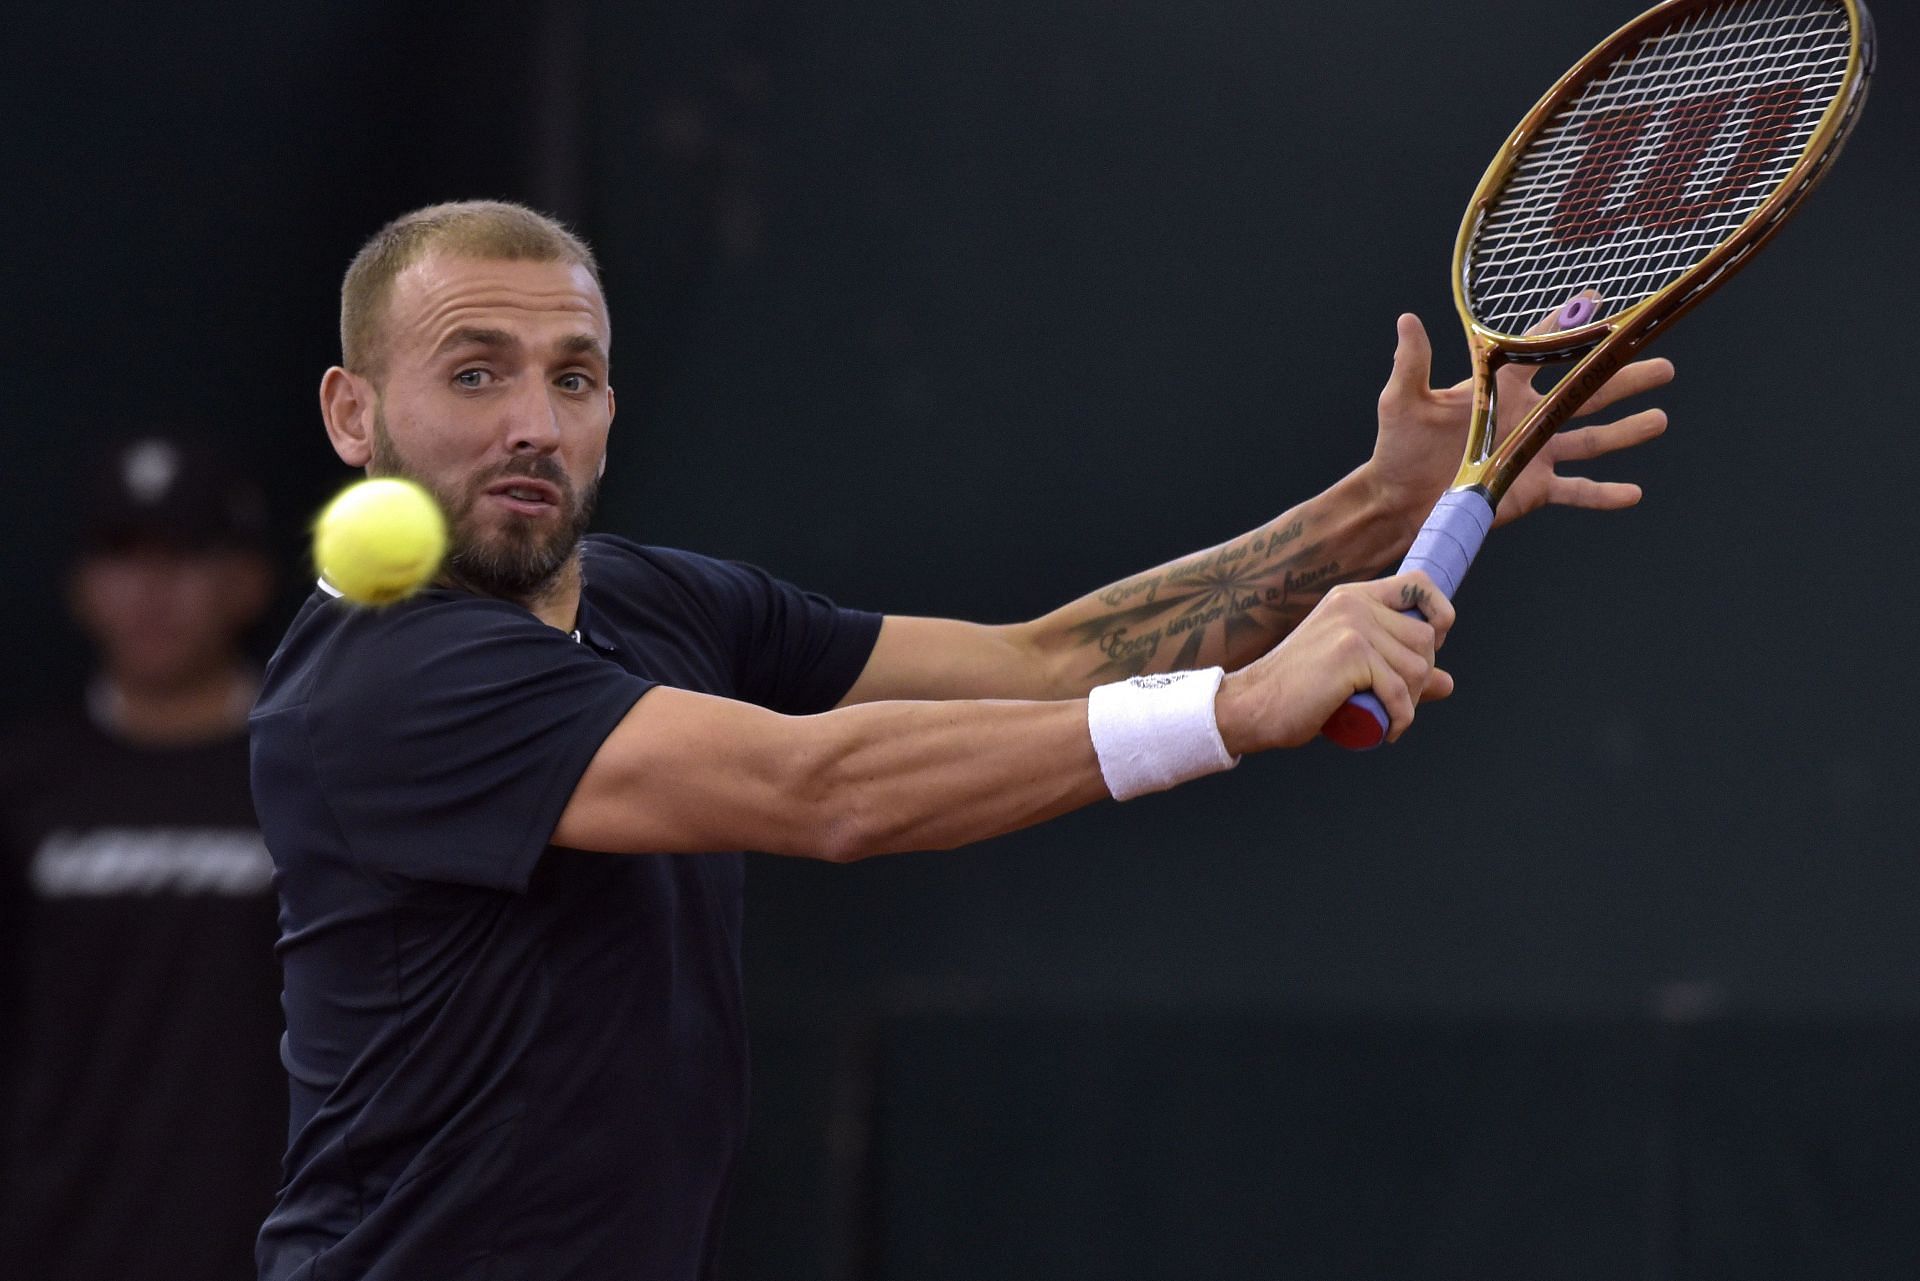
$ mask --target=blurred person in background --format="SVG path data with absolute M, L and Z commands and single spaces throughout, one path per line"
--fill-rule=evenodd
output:
M 120 445 L 105 459 L 86 499 L 82 547 L 69 576 L 69 605 L 98 660 L 84 699 L 16 727 L 0 741 L 0 988 L 4 989 L 5 1147 L 0 1149 L 0 1258 L 8 1275 L 45 1281 L 132 1277 L 208 1281 L 251 1276 L 253 1235 L 276 1189 L 285 1122 L 285 1079 L 276 1051 L 281 1026 L 272 869 L 249 795 L 246 719 L 259 682 L 244 641 L 269 604 L 273 582 L 262 493 L 202 442 L 154 435 Z

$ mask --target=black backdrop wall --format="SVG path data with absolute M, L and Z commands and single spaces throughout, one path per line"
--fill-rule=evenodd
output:
M 1448 378 L 1464 374 L 1445 278 L 1459 208 L 1503 133 L 1549 79 L 1633 6 L 1354 0 L 1337 7 L 1218 2 L 706 3 L 419 6 L 328 1 L 240 9 L 126 7 L 19 19 L 5 78 L 9 334 L 3 354 L 13 499 L 1 509 L 9 708 L 74 684 L 83 664 L 58 609 L 69 475 L 93 440 L 155 422 L 202 426 L 255 459 L 276 487 L 291 563 L 304 517 L 342 479 L 312 411 L 315 380 L 332 357 L 336 279 L 359 239 L 393 212 L 434 199 L 491 193 L 530 200 L 577 221 L 606 258 L 622 407 L 601 527 L 755 561 L 854 605 L 1009 620 L 1260 522 L 1363 459 L 1400 309 L 1426 317 Z M 1570 1190 L 1604 1229 L 1411 1235 L 1403 1253 L 1265 1254 L 1230 1242 L 1300 1240 L 1320 1219 L 1275 1184 L 1218 1222 L 1166 1209 L 1167 1182 L 1224 1188 L 1283 1162 L 1272 1152 L 1114 1147 L 1103 1169 L 1140 1168 L 1089 1193 L 1087 1137 L 1158 1108 L 1176 1129 L 1208 1131 L 1349 1071 L 1232 1073 L 1310 1028 L 1406 1064 L 1379 1097 L 1466 1067 L 1418 1066 L 1461 1027 L 1492 1028 L 1576 1094 L 1585 1036 L 1623 1027 L 1653 1150 L 1687 1127 L 1658 1120 L 1688 1053 L 1631 1030 L 1666 1016 L 1769 1029 L 1847 1023 L 1897 1064 L 1920 1003 L 1919 868 L 1910 831 L 1915 448 L 1908 359 L 1916 104 L 1908 10 L 1882 4 L 1883 75 L 1849 154 L 1774 250 L 1663 343 L 1680 370 L 1666 439 L 1602 472 L 1645 482 L 1649 499 L 1628 516 L 1549 513 L 1498 536 L 1465 589 L 1449 658 L 1461 691 L 1396 748 L 1359 760 L 1324 747 L 1261 760 L 1163 799 L 1095 810 L 972 851 L 827 869 L 762 859 L 751 872 L 749 974 L 761 1049 L 758 1146 L 735 1221 L 739 1275 L 928 1276 L 983 1268 L 1057 1276 L 1092 1239 L 1127 1248 L 1079 1257 L 1086 1275 L 1181 1275 L 1203 1237 L 1258 1275 L 1377 1275 L 1444 1258 L 1479 1276 L 1562 1254 L 1553 1243 L 1587 1239 L 1598 1275 L 1762 1274 L 1682 1249 L 1648 1184 L 1686 1181 L 1631 1142 L 1621 1216 Z M 1064 1256 L 979 1198 L 1005 1172 L 1061 1144 L 1080 1154 L 1034 1185 Z M 984 1090 L 981 1117 L 1035 1114 L 1001 1149 L 935 1123 L 976 1105 L 927 1081 L 941 1063 Z M 1509 1116 L 1605 1130 L 1605 1113 L 1521 1090 L 1496 1092 Z M 1814 1134 L 1855 1115 L 1813 1075 L 1796 1116 Z M 1439 1036 L 1411 1056 L 1376 1041 L 1391 1026 Z M 977 1238 L 937 1230 L 983 1213 Z

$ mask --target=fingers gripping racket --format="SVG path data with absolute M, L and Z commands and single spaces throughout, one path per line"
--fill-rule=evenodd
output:
M 1874 53 L 1871 19 L 1860 0 L 1666 0 L 1615 33 L 1572 68 L 1521 121 L 1481 180 L 1460 227 L 1453 264 L 1454 296 L 1469 339 L 1475 390 L 1468 445 L 1453 486 L 1436 505 L 1400 568 L 1424 570 L 1451 597 L 1479 549 L 1503 494 L 1551 435 L 1618 369 L 1664 328 L 1722 284 L 1777 231 L 1837 155 L 1864 101 Z M 1496 373 L 1505 363 L 1578 362 L 1503 440 L 1496 434 Z M 1327 721 L 1322 734 L 1347 748 L 1371 748 L 1383 739 L 1389 717 L 1371 691 L 1354 696 Z

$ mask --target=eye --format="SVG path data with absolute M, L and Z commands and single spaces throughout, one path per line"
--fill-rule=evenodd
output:
M 452 379 L 459 386 L 466 389 L 479 389 L 485 386 L 492 378 L 491 372 L 482 368 L 472 368 L 459 371 Z
M 593 383 L 591 377 L 583 373 L 574 372 L 560 375 L 556 380 L 556 384 L 566 391 L 576 393 L 581 393 L 591 390 Z

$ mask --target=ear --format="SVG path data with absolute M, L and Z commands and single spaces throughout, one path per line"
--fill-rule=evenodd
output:
M 335 365 L 326 371 L 319 388 L 320 408 L 329 438 L 338 455 L 349 467 L 361 469 L 367 466 L 373 455 L 374 418 L 377 406 L 377 394 L 369 380 Z

